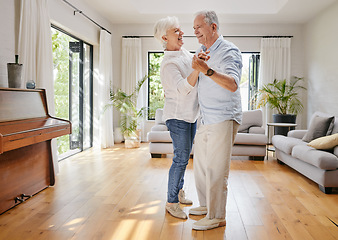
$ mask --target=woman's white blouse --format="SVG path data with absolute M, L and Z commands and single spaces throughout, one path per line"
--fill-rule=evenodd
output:
M 163 120 L 164 122 L 169 119 L 174 119 L 183 120 L 187 122 L 192 123 L 196 121 L 198 117 L 199 112 L 198 97 L 197 99 L 198 81 L 194 87 L 188 83 L 187 78 L 193 71 L 192 66 L 192 59 L 193 55 L 182 47 L 180 51 L 165 51 L 163 60 L 161 64 L 160 73 L 161 81 L 165 96 L 165 102 L 163 110 Z

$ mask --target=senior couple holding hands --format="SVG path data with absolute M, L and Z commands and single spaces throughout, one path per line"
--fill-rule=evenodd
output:
M 172 216 L 183 219 L 188 218 L 185 212 L 180 208 L 180 204 L 192 204 L 191 200 L 187 199 L 183 190 L 185 169 L 188 163 L 191 150 L 196 131 L 196 121 L 200 115 L 201 122 L 195 138 L 194 155 L 194 172 L 196 188 L 200 206 L 189 210 L 190 215 L 207 215 L 193 224 L 192 228 L 196 230 L 206 230 L 226 225 L 227 183 L 229 172 L 232 146 L 242 117 L 241 100 L 239 86 L 242 64 L 241 51 L 232 43 L 225 40 L 219 32 L 219 23 L 215 11 L 200 11 L 195 16 L 193 28 L 201 47 L 195 56 L 183 48 L 183 33 L 176 17 L 168 17 L 161 19 L 155 24 L 154 35 L 163 45 L 165 52 L 160 71 L 161 81 L 165 95 L 165 102 L 163 110 L 163 118 L 169 130 L 172 139 L 174 151 L 173 161 L 169 171 L 167 200 L 166 209 Z

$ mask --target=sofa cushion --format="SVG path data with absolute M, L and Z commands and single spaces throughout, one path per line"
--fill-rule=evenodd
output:
M 250 126 L 248 133 L 257 134 L 265 134 L 265 129 L 261 127 L 252 126 L 251 128 Z
M 173 152 L 173 147 L 172 143 L 158 143 L 150 142 L 149 145 L 149 149 L 150 153 L 159 154 L 172 154 Z
M 331 135 L 332 134 L 338 133 L 338 118 L 336 115 L 333 127 Z
M 316 115 L 311 121 L 310 126 L 308 129 L 307 133 L 305 135 L 302 139 L 303 141 L 308 142 L 320 137 L 326 136 L 331 125 L 334 120 L 334 116 L 328 117 L 324 117 Z
M 336 117 L 335 116 L 335 120 L 330 124 L 328 131 L 326 135 L 329 135 L 333 133 L 338 133 L 337 128 L 338 128 L 337 123 L 338 125 L 338 121 Z M 310 120 L 310 124 L 311 126 L 311 121 L 313 120 L 315 116 L 325 117 L 329 118 L 333 116 L 332 114 L 324 113 L 325 112 L 316 111 L 312 116 Z M 336 132 L 334 132 L 334 127 L 336 130 Z
M 336 146 L 333 151 L 333 154 L 338 157 L 338 146 Z
M 334 170 L 338 168 L 338 157 L 333 154 L 328 152 L 315 149 L 306 145 L 297 145 L 292 149 L 292 153 L 291 155 L 295 158 L 308 163 L 321 169 L 328 170 Z
M 163 120 L 163 109 L 159 108 L 160 109 L 156 109 L 155 116 L 155 125 L 160 124 L 165 124 Z
M 277 148 L 287 154 L 291 155 L 292 149 L 297 145 L 306 145 L 306 142 L 305 142 L 300 139 L 291 137 L 287 137 L 282 135 L 274 135 L 272 138 L 272 144 Z
M 336 146 L 338 145 L 338 133 L 335 134 L 318 138 L 313 140 L 309 143 L 307 145 L 316 149 L 320 149 L 325 150 L 332 149 Z
M 256 110 L 243 111 L 242 119 L 242 123 L 239 127 L 238 132 L 248 132 L 248 129 L 252 126 L 256 126 L 261 127 L 262 125 L 262 110 L 258 109 Z
M 304 137 L 307 131 L 308 130 L 301 129 L 299 130 L 292 130 L 287 133 L 287 136 L 290 137 L 301 139 Z
M 168 129 L 166 125 L 162 124 L 157 124 L 159 125 L 154 125 L 151 129 L 151 131 L 168 131 Z
M 248 145 L 266 145 L 267 143 L 267 136 L 263 134 L 257 134 L 241 133 L 237 133 L 235 140 L 235 144 Z
M 148 141 L 151 142 L 172 142 L 172 140 L 170 136 L 170 132 L 168 131 L 150 131 L 152 132 L 148 132 Z
M 261 145 L 239 145 L 235 144 L 232 149 L 232 156 L 266 156 L 266 150 L 265 146 Z

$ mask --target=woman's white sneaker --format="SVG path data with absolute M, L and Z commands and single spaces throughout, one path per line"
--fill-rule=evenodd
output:
M 183 189 L 182 188 L 179 192 L 178 196 L 179 200 L 180 203 L 183 204 L 192 205 L 193 203 L 193 202 L 185 197 L 185 193 Z
M 166 203 L 166 207 L 165 207 L 168 212 L 173 216 L 177 218 L 183 219 L 187 219 L 188 218 L 184 211 L 180 208 L 179 203 L 171 203 L 173 204 Z

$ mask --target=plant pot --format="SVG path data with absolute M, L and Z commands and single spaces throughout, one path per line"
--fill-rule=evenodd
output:
M 8 77 L 8 87 L 11 88 L 21 88 L 22 86 L 22 82 L 21 77 L 23 65 L 22 64 L 14 63 L 7 63 Z
M 124 136 L 125 140 L 125 148 L 138 148 L 140 147 L 140 143 L 141 141 L 140 136 L 141 130 L 136 130 L 136 132 L 130 136 L 126 136 L 126 135 Z
M 136 138 L 132 139 L 125 139 L 125 148 L 139 148 L 140 146 L 140 141 L 139 143 L 138 139 L 134 139 Z
M 296 115 L 288 114 L 273 114 L 273 119 L 274 123 L 296 123 Z M 275 135 L 282 135 L 287 136 L 288 130 L 289 132 L 289 127 L 275 127 L 274 132 Z M 290 130 L 294 130 L 296 128 L 292 127 L 291 126 Z

